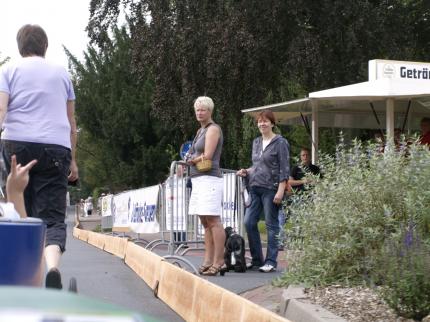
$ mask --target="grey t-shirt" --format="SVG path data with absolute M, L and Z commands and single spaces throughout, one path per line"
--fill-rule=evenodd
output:
M 223 140 L 223 134 L 220 126 L 214 123 L 212 123 L 205 128 L 201 129 L 196 136 L 196 137 L 191 148 L 191 152 L 190 159 L 193 159 L 199 156 L 204 152 L 205 144 L 205 139 L 207 131 L 210 126 L 217 126 L 220 131 L 220 136 L 214 153 L 212 159 L 212 169 L 207 172 L 202 172 L 198 171 L 194 165 L 190 167 L 190 176 L 193 177 L 205 175 L 220 177 L 222 176 L 220 169 L 220 158 L 222 150 Z

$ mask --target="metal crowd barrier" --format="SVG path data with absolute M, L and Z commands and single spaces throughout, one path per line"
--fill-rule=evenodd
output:
M 153 251 L 158 247 L 162 247 L 167 248 L 167 254 L 165 258 L 184 262 L 188 265 L 197 273 L 196 269 L 184 256 L 187 252 L 194 251 L 204 251 L 204 229 L 196 215 L 188 215 L 188 209 L 191 192 L 191 186 L 187 184 L 190 180 L 189 171 L 189 166 L 185 163 L 181 161 L 173 161 L 170 167 L 170 174 L 167 180 L 160 186 L 157 205 L 157 212 L 156 216 L 160 229 L 160 238 L 153 240 L 149 242 L 139 236 L 133 240 L 146 249 Z M 244 235 L 244 225 L 243 223 L 244 211 L 242 196 L 243 182 L 242 178 L 236 176 L 236 170 L 221 169 L 224 180 L 223 202 L 222 206 L 221 219 L 224 227 L 231 226 L 239 234 Z M 101 223 L 102 231 L 106 230 L 110 230 L 110 234 L 116 235 L 113 215 L 102 216 Z M 76 210 L 80 213 L 83 209 Z
M 187 182 L 189 182 L 189 166 L 185 163 L 181 161 L 175 161 L 171 163 L 170 172 L 170 176 L 163 185 L 163 202 L 160 208 L 164 210 L 161 218 L 163 218 L 161 235 L 164 236 L 167 231 L 170 239 L 149 245 L 149 249 L 153 250 L 157 246 L 163 244 L 168 245 L 168 254 L 164 258 L 183 261 L 197 273 L 196 267 L 183 257 L 187 252 L 204 250 L 204 227 L 200 224 L 198 216 L 192 216 L 188 215 L 188 207 L 191 194 L 191 189 Z M 223 202 L 222 206 L 221 221 L 224 227 L 231 226 L 237 232 L 242 235 L 244 230 L 243 222 L 244 212 L 242 197 L 242 179 L 236 176 L 236 170 L 221 169 L 224 180 Z

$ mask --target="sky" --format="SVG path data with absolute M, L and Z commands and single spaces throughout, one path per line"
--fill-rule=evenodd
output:
M 67 58 L 61 45 L 63 45 L 75 56 L 81 61 L 83 57 L 83 51 L 85 51 L 89 40 L 85 31 L 89 17 L 89 8 L 90 0 L 1 0 L 0 5 L 1 14 L 0 25 L 0 61 L 8 56 L 12 59 L 16 59 L 20 57 L 17 47 L 16 40 L 16 35 L 19 28 L 25 24 L 38 24 L 44 29 L 48 37 L 48 47 L 46 59 L 61 65 L 67 68 Z

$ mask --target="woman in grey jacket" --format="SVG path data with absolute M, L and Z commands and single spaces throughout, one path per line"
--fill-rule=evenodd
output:
M 274 133 L 273 128 L 276 122 L 273 112 L 269 110 L 265 110 L 257 116 L 257 125 L 262 136 L 258 137 L 253 141 L 252 154 L 252 167 L 247 169 L 242 169 L 237 172 L 237 175 L 248 178 L 250 189 L 251 203 L 245 214 L 244 222 L 247 233 L 252 259 L 252 266 L 258 266 L 261 272 L 269 272 L 276 271 L 277 264 L 278 248 L 279 223 L 278 216 L 279 207 L 283 198 L 289 176 L 289 145 L 287 140 L 281 136 Z M 264 213 L 268 239 L 266 259 L 263 255 L 258 223 L 262 209 Z

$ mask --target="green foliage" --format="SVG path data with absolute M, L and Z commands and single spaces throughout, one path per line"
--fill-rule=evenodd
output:
M 285 282 L 295 281 L 324 285 L 334 283 L 352 284 L 370 281 L 370 277 L 377 267 L 385 242 L 398 234 L 400 228 L 411 222 L 416 223 L 416 232 L 429 241 L 429 216 L 430 192 L 427 187 L 430 180 L 430 152 L 421 146 L 413 144 L 408 147 L 408 157 L 403 150 L 399 152 L 390 147 L 384 155 L 376 153 L 376 147 L 371 145 L 363 145 L 357 141 L 349 149 L 341 143 L 338 147 L 335 157 L 325 156 L 321 163 L 325 178 L 321 180 L 314 178 L 315 186 L 311 194 L 297 196 L 291 208 L 294 219 L 288 228 L 290 234 L 300 234 L 291 247 L 300 252 L 299 258 L 290 264 L 289 271 L 284 277 Z
M 383 284 L 382 295 L 384 299 L 399 315 L 417 320 L 420 320 L 430 313 L 430 245 L 424 243 L 415 230 L 414 226 L 410 225 L 397 236 L 388 241 L 383 249 L 381 258 L 375 274 L 377 279 Z
M 7 62 L 9 61 L 10 57 L 7 57 L 3 59 L 0 57 L 0 66 L 1 66 Z
M 197 96 L 207 95 L 213 98 L 215 103 L 214 119 L 223 129 L 225 141 L 222 157 L 222 166 L 230 169 L 248 165 L 252 139 L 257 135 L 250 135 L 254 129 L 249 121 L 242 121 L 242 109 L 258 106 L 304 96 L 307 92 L 367 80 L 367 61 L 374 58 L 425 61 L 430 60 L 427 45 L 430 41 L 429 9 L 426 1 L 392 0 L 386 1 L 324 0 L 318 1 L 296 0 L 195 1 L 135 0 L 91 0 L 88 32 L 96 53 L 111 52 L 114 45 L 108 32 L 116 25 L 120 11 L 126 12 L 129 30 L 126 74 L 142 83 L 148 80 L 148 73 L 153 76 L 148 83 L 152 91 L 148 96 L 151 121 L 161 120 L 160 128 L 166 139 L 156 147 L 161 151 L 176 151 L 183 142 L 192 138 L 198 125 L 194 118 L 192 103 Z M 297 155 L 301 145 L 310 147 L 311 143 L 303 129 L 293 127 L 283 132 L 290 142 L 293 157 Z M 323 129 L 320 134 L 320 150 L 332 154 L 337 133 L 332 129 Z M 123 170 L 114 172 L 125 176 L 129 182 L 129 164 L 118 157 L 111 164 Z M 129 124 L 120 123 L 114 129 L 128 134 Z M 113 82 L 112 78 L 97 77 L 101 87 Z M 98 99 L 98 104 L 111 103 L 112 99 L 107 95 Z M 99 168 L 98 162 L 92 168 Z M 97 158 L 107 157 L 101 154 Z M 107 123 L 109 129 L 113 124 Z M 169 150 L 167 144 L 174 148 Z
M 130 69 L 130 62 L 133 58 L 130 37 L 125 28 L 114 28 L 112 39 L 106 44 L 102 52 L 90 46 L 85 54 L 84 62 L 79 62 L 67 51 L 72 68 L 72 72 L 76 95 L 76 110 L 79 129 L 78 152 L 78 157 L 83 183 L 92 188 L 99 187 L 114 192 L 158 183 L 164 177 L 171 160 L 165 150 L 167 138 L 164 134 L 159 122 L 151 115 L 151 99 L 153 91 L 153 78 L 148 68 L 139 75 L 134 74 Z

